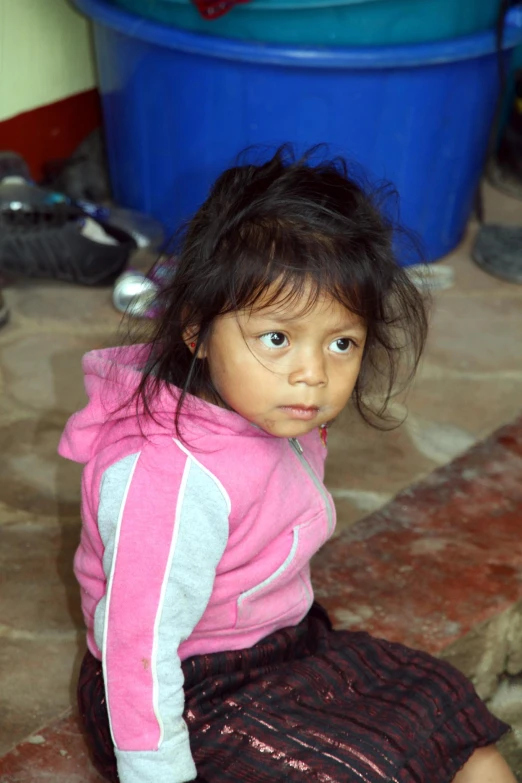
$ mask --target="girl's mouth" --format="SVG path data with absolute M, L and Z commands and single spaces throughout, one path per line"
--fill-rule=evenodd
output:
M 315 406 L 310 406 L 310 407 L 298 405 L 292 406 L 280 406 L 280 410 L 282 411 L 290 418 L 308 421 L 316 417 L 319 410 L 319 408 Z

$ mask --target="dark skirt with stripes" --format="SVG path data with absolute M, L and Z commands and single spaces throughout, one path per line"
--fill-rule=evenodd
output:
M 189 728 L 192 752 L 200 780 L 209 783 L 279 783 L 283 781 L 337 783 L 449 783 L 476 749 L 496 742 L 509 728 L 490 714 L 467 679 L 447 663 L 401 645 L 374 638 L 363 632 L 333 631 L 325 611 L 316 604 L 300 625 L 273 633 L 248 650 L 195 656 L 183 662 L 185 685 L 185 719 Z M 80 710 L 95 766 L 110 782 L 118 779 L 107 714 L 101 663 L 88 652 L 82 666 L 78 691 Z

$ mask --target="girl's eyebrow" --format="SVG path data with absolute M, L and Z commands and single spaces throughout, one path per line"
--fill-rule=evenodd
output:
M 298 314 L 293 316 L 286 316 L 276 311 L 271 311 L 268 310 L 264 311 L 259 311 L 252 313 L 248 316 L 250 320 L 256 319 L 269 320 L 273 320 L 277 321 L 281 323 L 289 323 L 300 319 L 302 317 Z
M 349 322 L 345 322 L 328 331 L 328 335 L 341 334 L 346 334 L 347 336 L 354 335 L 354 334 L 363 338 L 366 334 L 366 330 L 365 326 L 361 323 Z
M 338 332 L 350 332 L 357 331 L 362 333 L 366 333 L 366 328 L 361 321 L 346 321 L 340 323 L 331 330 L 331 333 Z
M 257 319 L 267 321 L 271 321 L 280 324 L 288 324 L 300 320 L 301 315 L 289 316 L 285 316 L 274 311 L 258 311 L 249 315 L 248 320 L 253 320 Z M 360 319 L 355 316 L 350 320 L 347 319 L 342 321 L 329 330 L 329 333 L 348 331 L 358 331 L 362 333 L 366 333 L 366 328 Z

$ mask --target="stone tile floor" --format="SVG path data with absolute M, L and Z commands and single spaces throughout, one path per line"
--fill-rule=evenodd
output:
M 0 755 L 62 713 L 71 704 L 75 675 L 84 646 L 78 595 L 72 573 L 72 558 L 78 537 L 79 468 L 56 457 L 56 443 L 67 416 L 85 402 L 79 359 L 86 350 L 119 342 L 120 317 L 111 307 L 109 289 L 92 290 L 50 283 L 21 282 L 4 292 L 12 313 L 11 323 L 0 331 L 0 700 Z M 429 346 L 413 388 L 394 408 L 399 416 L 406 408 L 409 416 L 399 429 L 386 433 L 373 431 L 348 415 L 331 433 L 327 481 L 338 503 L 339 535 L 366 514 L 381 507 L 398 492 L 421 479 L 518 414 L 522 408 L 522 286 L 504 283 L 481 272 L 470 260 L 470 246 L 477 227 L 472 225 L 463 244 L 443 262 L 455 268 L 455 287 L 436 295 Z M 488 189 L 485 214 L 490 221 L 522 223 L 522 203 Z

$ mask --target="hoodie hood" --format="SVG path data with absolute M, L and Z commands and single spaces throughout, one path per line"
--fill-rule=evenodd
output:
M 155 435 L 175 434 L 175 417 L 181 390 L 166 382 L 150 402 L 150 414 L 145 409 L 142 399 L 135 395 L 150 353 L 148 344 L 91 351 L 83 357 L 82 366 L 88 402 L 86 406 L 70 418 L 59 443 L 58 452 L 62 457 L 85 464 L 101 449 L 110 444 L 126 438 L 139 436 L 149 438 Z M 227 435 L 234 433 L 269 438 L 273 437 L 251 424 L 236 413 L 203 401 L 191 395 L 186 395 L 180 420 L 183 435 L 196 440 L 209 432 Z

